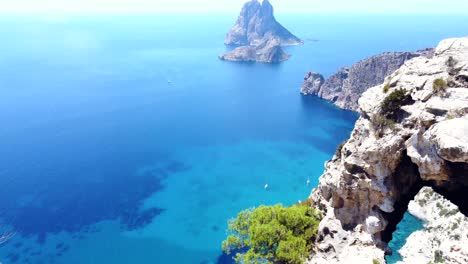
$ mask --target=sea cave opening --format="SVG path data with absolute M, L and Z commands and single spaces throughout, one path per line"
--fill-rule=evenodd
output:
M 389 222 L 385 230 L 380 233 L 383 242 L 390 243 L 396 235 L 397 226 L 403 221 L 408 221 L 408 216 L 407 212 L 409 204 L 424 186 L 430 187 L 436 192 L 457 206 L 462 214 L 468 217 L 468 203 L 465 202 L 468 200 L 468 164 L 464 163 L 447 162 L 448 170 L 450 173 L 450 181 L 441 182 L 431 181 L 423 181 L 420 175 L 418 168 L 404 152 L 401 162 L 396 170 L 397 173 L 391 177 L 386 182 L 387 186 L 395 186 L 394 189 L 397 193 L 398 200 L 394 205 L 394 211 L 390 213 L 380 211 Z M 404 236 L 404 240 L 412 233 L 411 230 L 406 230 L 406 236 Z M 391 250 L 387 250 L 386 254 L 392 255 Z M 396 238 L 401 240 L 401 233 L 400 236 Z M 400 241 L 401 246 L 405 241 Z M 393 254 L 399 254 L 394 251 Z M 412 224 L 414 225 L 414 220 Z M 410 228 L 416 227 L 412 226 Z

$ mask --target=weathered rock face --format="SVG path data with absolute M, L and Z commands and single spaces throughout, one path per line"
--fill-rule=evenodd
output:
M 253 62 L 274 63 L 278 63 L 286 60 L 290 57 L 281 47 L 277 39 L 272 39 L 261 44 L 257 46 L 244 46 L 238 47 L 232 51 L 225 54 L 219 56 L 220 59 L 224 60 L 240 62 Z
M 468 197 L 468 110 L 468 88 L 462 80 L 468 79 L 468 37 L 456 39 L 448 39 L 441 42 L 435 51 L 434 58 L 418 57 L 408 61 L 389 77 L 389 87 L 383 84 L 368 89 L 359 100 L 359 108 L 361 115 L 349 139 L 338 154 L 326 164 L 326 170 L 320 179 L 319 185 L 312 193 L 310 198 L 317 208 L 323 211 L 325 216 L 319 227 L 319 237 L 315 251 L 309 263 L 370 263 L 374 260 L 384 263 L 384 254 L 390 252 L 387 244 L 396 225 L 401 219 L 409 202 L 425 184 L 431 186 L 446 195 L 457 194 L 454 201 L 466 201 Z M 404 92 L 406 98 L 397 110 L 392 123 L 386 118 L 381 106 L 396 90 Z M 442 81 L 444 85 L 439 89 L 433 84 Z
M 301 93 L 308 95 L 310 94 L 318 96 L 333 103 L 341 108 L 358 111 L 358 100 L 362 94 L 368 89 L 372 87 L 383 83 L 386 77 L 394 72 L 403 65 L 406 61 L 416 57 L 422 56 L 431 57 L 434 51 L 433 48 L 414 52 L 389 52 L 380 54 L 363 60 L 355 64 L 349 68 L 345 67 L 340 70 L 319 85 L 313 83 L 318 79 L 323 79 L 323 76 L 316 73 L 307 73 L 303 84 L 301 88 Z
M 424 229 L 411 234 L 406 243 L 399 252 L 403 260 L 398 264 L 413 263 L 468 263 L 468 218 L 460 212 L 459 208 L 429 187 L 424 187 L 409 204 L 408 211 L 416 217 L 424 221 Z
M 295 45 L 302 44 L 302 41 L 277 22 L 274 16 L 273 7 L 268 0 L 263 0 L 263 4 L 256 0 L 251 0 L 244 5 L 236 23 L 228 33 L 225 42 L 228 45 L 252 45 L 256 46 L 275 37 L 281 46 L 290 45 Z

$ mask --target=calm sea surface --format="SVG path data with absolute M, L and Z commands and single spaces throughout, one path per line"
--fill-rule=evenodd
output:
M 306 198 L 317 183 L 325 161 L 331 158 L 338 144 L 348 137 L 357 118 L 356 113 L 340 110 L 321 100 L 299 95 L 299 88 L 306 71 L 313 70 L 329 75 L 342 67 L 379 52 L 413 50 L 434 46 L 443 38 L 467 35 L 468 19 L 461 17 L 386 17 L 278 16 L 285 26 L 306 41 L 305 45 L 287 48 L 293 58 L 279 65 L 229 63 L 218 60 L 217 55 L 226 51 L 223 42 L 225 34 L 236 18 L 235 14 L 222 16 L 64 17 L 0 17 L 0 224 L 4 231 L 13 230 L 16 234 L 10 242 L 0 247 L 0 259 L 5 263 L 83 264 L 92 263 L 230 263 L 220 252 L 220 243 L 226 235 L 226 221 L 240 210 L 262 204 L 291 204 Z M 267 192 L 263 187 L 266 183 L 271 187 Z

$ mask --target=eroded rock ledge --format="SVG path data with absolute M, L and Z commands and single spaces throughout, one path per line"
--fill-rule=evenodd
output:
M 458 205 L 462 204 L 468 197 L 468 37 L 444 40 L 438 45 L 432 58 L 418 57 L 408 61 L 388 78 L 389 85 L 381 84 L 366 91 L 359 100 L 359 110 L 361 114 L 349 139 L 335 157 L 326 164 L 326 169 L 320 180 L 319 186 L 313 190 L 310 198 L 316 207 L 323 211 L 325 216 L 320 225 L 317 245 L 309 263 L 385 263 L 384 255 L 391 252 L 387 245 L 397 224 L 402 218 L 407 209 L 409 201 L 425 186 L 431 186 Z M 387 97 L 395 91 L 400 91 L 405 94 L 404 104 L 393 114 L 394 123 L 382 118 L 382 104 Z M 466 208 L 459 208 L 466 215 Z
M 387 52 L 376 55 L 358 62 L 350 67 L 345 67 L 341 69 L 326 80 L 320 73 L 314 72 L 308 72 L 305 77 L 301 89 L 301 93 L 305 95 L 315 95 L 331 102 L 340 108 L 357 111 L 358 109 L 358 100 L 362 94 L 368 89 L 372 87 L 383 83 L 386 77 L 393 73 L 407 61 L 420 56 L 429 57 L 433 56 L 434 49 L 427 49 L 413 52 Z

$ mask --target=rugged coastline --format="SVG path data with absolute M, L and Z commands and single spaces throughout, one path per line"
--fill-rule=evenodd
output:
M 362 60 L 349 67 L 344 67 L 327 79 L 321 74 L 316 72 L 307 72 L 305 76 L 301 89 L 301 93 L 305 95 L 314 95 L 329 101 L 339 107 L 345 109 L 356 111 L 358 110 L 358 100 L 363 93 L 368 89 L 372 87 L 383 83 L 386 77 L 393 73 L 407 61 L 419 56 L 432 57 L 435 49 L 430 48 L 413 52 L 386 52 Z
M 387 244 L 391 238 L 394 230 L 406 211 L 409 203 L 424 186 L 429 186 L 460 207 L 460 212 L 466 216 L 467 210 L 465 203 L 468 187 L 468 37 L 441 41 L 432 58 L 421 56 L 405 62 L 403 66 L 389 76 L 386 83 L 368 89 L 359 100 L 359 111 L 361 116 L 357 122 L 351 136 L 331 161 L 326 164 L 326 170 L 320 178 L 319 186 L 313 191 L 310 197 L 311 204 L 322 211 L 325 216 L 319 227 L 319 236 L 312 256 L 308 263 L 385 263 L 384 255 L 392 253 Z M 445 263 L 467 263 L 466 254 L 456 258 L 448 251 L 443 251 Z M 410 256 L 402 249 L 403 256 Z M 430 255 L 434 252 L 428 252 L 424 255 Z M 465 231 L 461 236 L 468 236 Z

